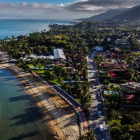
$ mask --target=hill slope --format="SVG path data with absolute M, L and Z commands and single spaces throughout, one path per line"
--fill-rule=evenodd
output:
M 120 14 L 126 10 L 127 9 L 118 9 L 114 10 L 110 10 L 104 13 L 102 13 L 98 15 L 93 16 L 88 18 L 83 18 L 77 20 L 83 21 L 87 20 L 94 21 L 103 21 L 111 18 Z
M 140 20 L 140 5 L 138 5 L 136 6 L 131 8 L 116 16 L 110 19 L 109 21 L 115 20 L 122 21 L 126 21 L 124 20 L 129 21 L 133 21 Z

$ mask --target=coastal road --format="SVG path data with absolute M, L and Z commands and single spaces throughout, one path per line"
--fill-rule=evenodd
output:
M 97 73 L 97 69 L 95 63 L 93 61 L 94 56 L 95 58 L 96 52 L 95 51 L 91 52 L 91 55 L 87 58 L 88 66 L 88 81 L 95 81 L 95 84 L 92 84 L 89 89 L 90 92 L 92 97 L 92 102 L 90 110 L 90 115 L 89 119 L 90 125 L 92 129 L 97 136 L 97 140 L 110 140 L 110 137 L 109 132 L 110 131 L 106 130 L 102 132 L 100 130 L 100 124 L 104 124 L 104 128 L 108 126 L 106 125 L 107 121 L 105 117 L 105 113 L 102 97 L 101 92 L 101 88 L 99 80 Z M 101 116 L 99 119 L 98 115 L 98 111 L 101 111 L 102 118 Z

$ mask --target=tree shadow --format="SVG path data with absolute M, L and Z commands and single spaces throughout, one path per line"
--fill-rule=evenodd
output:
M 25 113 L 17 115 L 9 119 L 12 120 L 17 120 L 17 122 L 9 126 L 13 126 L 24 125 L 28 123 L 32 123 L 42 119 L 42 115 L 40 109 L 38 107 L 34 106 L 29 108 L 28 108 L 24 110 Z
M 27 134 L 22 134 L 16 137 L 14 137 L 7 140 L 22 140 L 26 138 L 32 137 L 39 134 L 39 132 L 35 131 L 33 132 L 31 132 Z
M 8 99 L 10 102 L 14 102 L 22 100 L 31 100 L 31 96 L 29 95 L 22 95 L 20 96 L 12 97 Z M 24 90 L 24 89 L 23 88 L 23 90 Z

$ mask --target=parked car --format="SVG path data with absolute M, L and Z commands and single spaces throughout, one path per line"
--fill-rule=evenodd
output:
M 103 124 L 100 124 L 100 131 L 103 132 L 104 131 L 104 127 Z
M 7 61 L 13 63 L 16 62 L 18 61 L 15 59 L 10 59 Z
M 98 117 L 99 117 L 103 116 L 101 115 L 101 111 L 98 111 Z

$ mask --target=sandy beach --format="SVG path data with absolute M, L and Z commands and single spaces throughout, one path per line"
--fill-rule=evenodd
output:
M 32 95 L 34 98 L 36 102 L 36 107 L 37 105 L 40 109 L 43 115 L 43 119 L 47 128 L 48 128 L 51 130 L 52 134 L 49 139 L 50 140 L 54 140 L 58 139 L 65 140 L 77 140 L 79 136 L 79 127 L 77 123 L 77 115 L 72 107 L 54 91 L 53 91 L 51 87 L 48 86 L 43 84 L 39 79 L 28 73 L 23 72 L 21 69 L 12 64 L 1 64 L 1 67 L 5 67 L 14 75 L 20 80 L 26 90 L 28 94 Z

